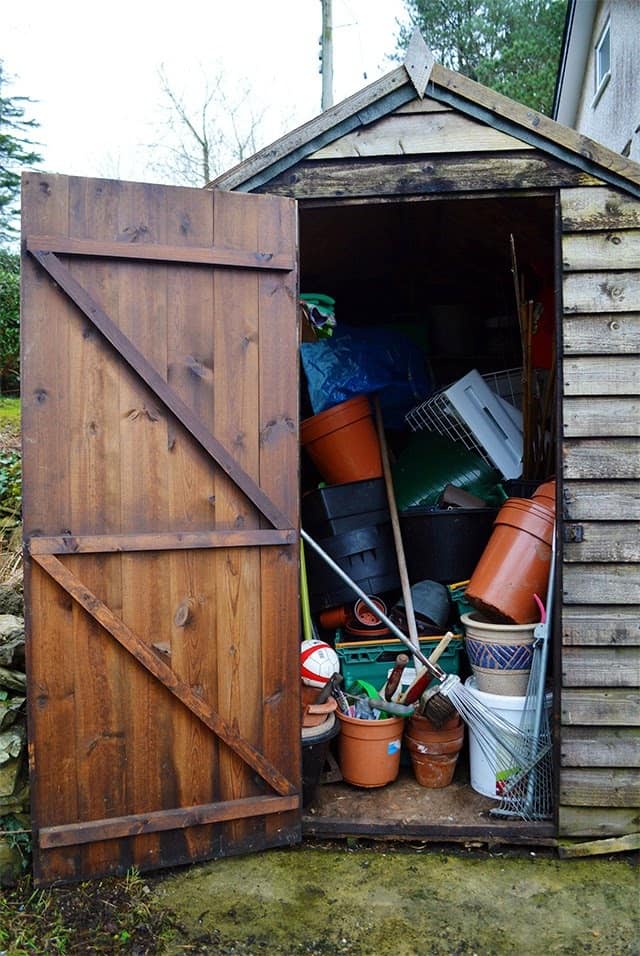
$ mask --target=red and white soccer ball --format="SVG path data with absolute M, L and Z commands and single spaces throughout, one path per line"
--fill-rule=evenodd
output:
M 338 656 L 333 648 L 323 641 L 316 639 L 311 639 L 301 642 L 301 677 L 304 684 L 314 687 L 323 687 L 334 673 L 338 673 L 340 669 Z

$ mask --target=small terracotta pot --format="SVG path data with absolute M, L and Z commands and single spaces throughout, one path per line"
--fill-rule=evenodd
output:
M 554 512 L 539 501 L 528 499 L 510 498 L 502 505 L 494 524 L 492 534 L 473 573 L 465 593 L 466 600 L 488 618 L 506 623 L 523 624 L 536 622 L 540 616 L 533 595 L 546 593 L 551 557 L 551 548 L 554 529 Z
M 324 479 L 331 484 L 340 484 L 384 476 L 379 442 L 368 397 L 361 394 L 302 421 L 300 428 L 300 439 L 302 445 Z
M 448 786 L 452 781 L 459 754 L 464 743 L 464 725 L 459 715 L 456 715 L 439 728 L 426 718 L 415 714 L 407 722 L 404 738 L 405 745 L 409 751 L 414 772 L 417 782 L 425 788 L 439 789 Z
M 341 772 L 344 780 L 353 785 L 365 788 L 371 788 L 383 786 L 395 780 L 399 772 L 404 719 L 399 717 L 377 720 L 365 720 L 353 718 L 338 711 L 337 716 L 340 722 L 341 730 L 338 740 L 338 757 Z

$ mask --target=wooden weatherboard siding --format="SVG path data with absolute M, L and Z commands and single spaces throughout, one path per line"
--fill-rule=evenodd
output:
M 41 884 L 182 863 L 295 842 L 300 834 L 299 684 L 295 656 L 282 651 L 298 634 L 297 350 L 296 205 L 286 199 L 30 174 L 23 181 L 23 404 L 30 751 L 36 880 Z
M 640 731 L 640 290 L 640 201 L 601 186 L 561 190 L 563 283 L 563 552 L 562 665 L 559 836 L 612 836 L 637 831 L 640 814 L 640 774 L 638 766 Z

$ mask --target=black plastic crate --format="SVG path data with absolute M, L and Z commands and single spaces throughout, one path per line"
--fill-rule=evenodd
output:
M 328 537 L 359 529 L 382 524 L 390 520 L 384 480 L 377 478 L 319 488 L 303 496 L 301 503 L 302 525 L 312 535 L 318 537 Z
M 317 541 L 319 545 L 348 576 L 367 594 L 380 594 L 397 588 L 400 584 L 391 525 L 387 523 L 349 532 Z M 311 611 L 315 612 L 358 599 L 353 590 L 313 549 L 307 548 L 305 554 Z
M 469 580 L 490 538 L 499 509 L 493 508 L 468 509 L 464 508 L 436 509 L 418 507 L 405 510 L 399 516 L 408 572 L 411 583 L 427 579 L 446 584 Z

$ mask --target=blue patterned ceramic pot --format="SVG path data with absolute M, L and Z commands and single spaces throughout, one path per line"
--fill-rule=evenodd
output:
M 518 625 L 510 624 L 500 625 L 489 622 L 478 611 L 460 616 L 465 630 L 465 645 L 470 664 L 476 679 L 477 688 L 486 693 L 508 696 L 522 696 L 526 694 L 528 680 L 532 662 L 535 623 Z

